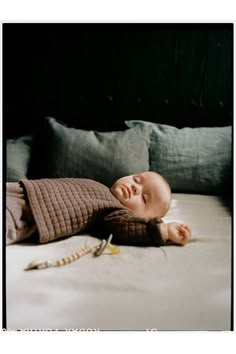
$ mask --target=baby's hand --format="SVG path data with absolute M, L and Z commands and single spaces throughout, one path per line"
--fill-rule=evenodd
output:
M 187 225 L 180 223 L 174 222 L 170 222 L 172 223 L 162 224 L 160 225 L 165 227 L 163 229 L 164 233 L 163 235 L 166 240 L 169 240 L 175 243 L 183 245 L 187 243 L 190 240 L 191 236 L 191 229 Z

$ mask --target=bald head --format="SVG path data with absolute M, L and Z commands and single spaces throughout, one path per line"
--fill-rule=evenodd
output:
M 168 183 L 160 174 L 151 171 L 147 171 L 136 175 L 127 176 L 122 178 L 115 182 L 113 186 L 111 187 L 111 191 L 123 205 L 132 210 L 139 216 L 147 219 L 155 217 L 162 217 L 166 214 L 169 209 L 171 201 L 171 191 L 170 187 Z
M 170 207 L 171 201 L 171 190 L 169 185 L 165 178 L 159 174 L 155 172 L 150 171 L 146 173 L 151 176 L 152 174 L 153 178 L 153 179 L 150 178 L 149 188 L 153 195 L 153 197 L 155 201 L 155 205 L 153 205 L 153 213 L 151 212 L 152 215 L 154 213 L 159 217 L 163 217 L 168 211 Z

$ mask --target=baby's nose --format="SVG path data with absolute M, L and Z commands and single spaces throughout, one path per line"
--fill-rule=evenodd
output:
M 132 184 L 134 185 L 131 186 L 132 192 L 134 195 L 138 195 L 140 192 L 140 188 L 136 185 Z

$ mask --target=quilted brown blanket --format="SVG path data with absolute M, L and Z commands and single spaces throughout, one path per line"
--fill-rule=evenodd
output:
M 158 218 L 154 218 L 148 221 L 138 217 L 131 211 L 123 206 L 113 195 L 108 188 L 102 184 L 92 180 L 76 178 L 63 178 L 59 179 L 21 180 L 21 184 L 24 186 L 37 227 L 40 242 L 45 243 L 63 237 L 68 236 L 85 231 L 90 231 L 95 233 L 97 237 L 104 237 L 113 232 L 113 242 L 118 244 L 142 246 L 149 246 L 153 245 L 158 246 L 164 243 L 160 233 L 158 225 L 163 221 Z

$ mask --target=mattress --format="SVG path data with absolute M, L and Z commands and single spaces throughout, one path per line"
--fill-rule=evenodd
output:
M 231 260 L 232 236 L 231 212 L 227 205 L 217 196 L 185 194 L 173 194 L 171 207 L 164 220 L 165 222 L 176 221 L 187 223 L 192 229 L 193 233 L 191 242 L 184 246 L 148 247 L 142 248 L 126 246 L 120 246 L 120 253 L 116 255 L 102 255 L 96 258 L 91 254 L 63 267 L 29 271 L 23 270 L 28 263 L 34 259 L 53 260 L 70 255 L 86 245 L 92 246 L 98 243 L 98 239 L 85 234 L 71 237 L 48 244 L 22 243 L 6 247 L 6 312 L 8 329 L 98 330 L 231 330 L 231 278 L 232 264 Z

